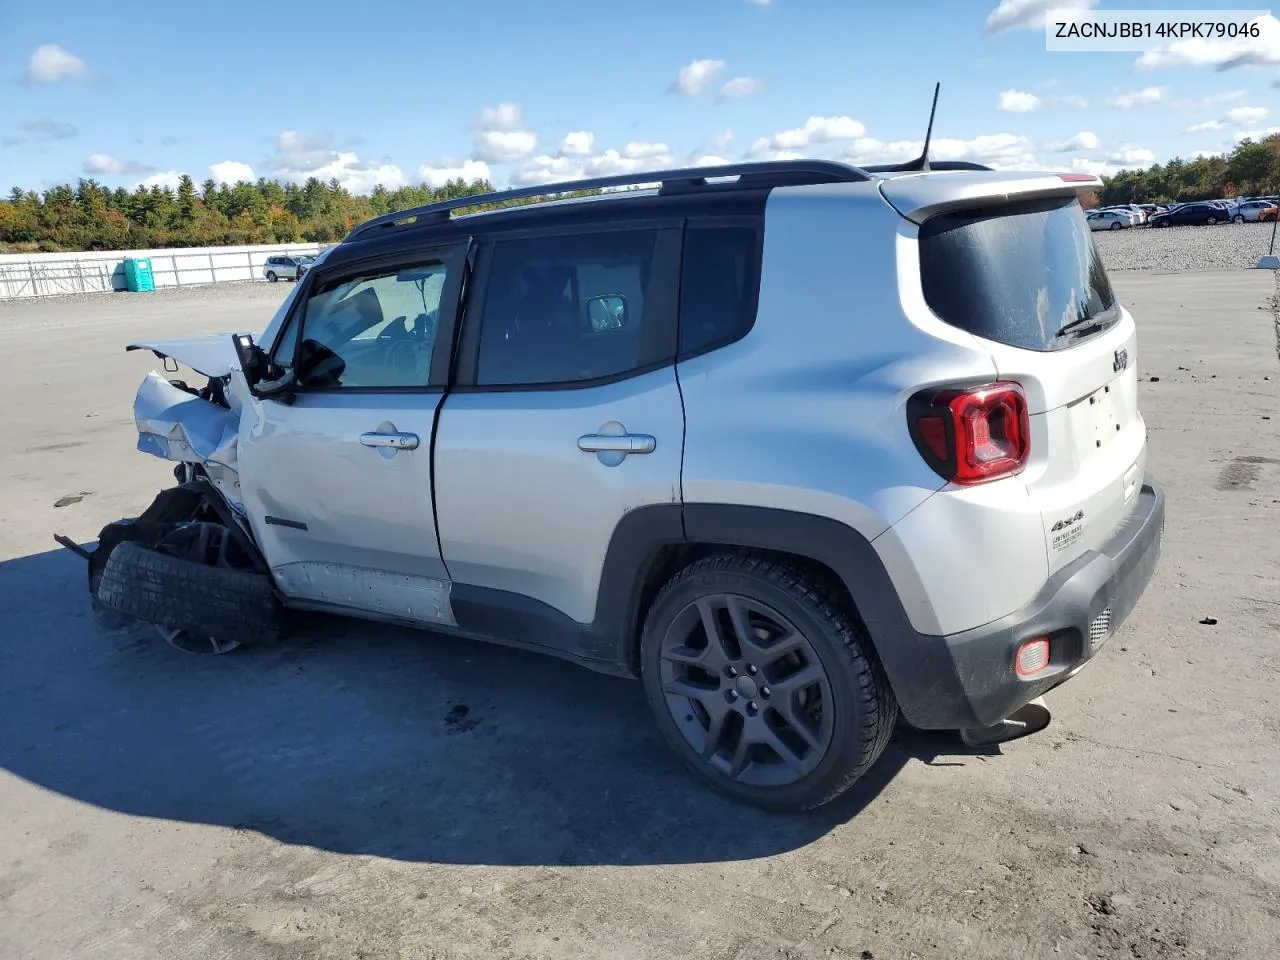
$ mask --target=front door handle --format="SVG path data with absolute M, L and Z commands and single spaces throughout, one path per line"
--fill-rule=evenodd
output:
M 360 443 L 365 446 L 379 448 L 391 448 L 397 450 L 412 450 L 417 448 L 420 440 L 416 434 L 396 432 L 392 433 L 370 432 L 360 435 Z
M 656 439 L 649 435 L 625 433 L 620 435 L 589 434 L 579 437 L 577 443 L 579 449 L 584 452 L 598 453 L 603 452 L 612 452 L 628 454 L 651 454 L 656 448 Z

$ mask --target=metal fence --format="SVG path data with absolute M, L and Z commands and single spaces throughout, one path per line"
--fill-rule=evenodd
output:
M 228 248 L 179 249 L 96 253 L 11 255 L 0 257 L 0 300 L 4 300 L 86 293 L 104 293 L 126 289 L 124 262 L 127 256 L 150 258 L 155 287 L 159 288 L 236 281 L 265 281 L 264 268 L 267 259 L 272 256 L 298 254 L 317 254 L 322 247 L 317 244 L 297 244 Z

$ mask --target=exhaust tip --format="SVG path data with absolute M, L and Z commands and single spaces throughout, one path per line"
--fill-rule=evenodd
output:
M 1037 697 L 995 724 L 987 727 L 966 728 L 959 731 L 962 742 L 970 748 L 991 746 L 1022 738 L 1046 729 L 1051 720 L 1051 714 L 1042 697 Z

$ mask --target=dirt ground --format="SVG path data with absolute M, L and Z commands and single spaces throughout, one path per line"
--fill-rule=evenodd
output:
M 131 394 L 154 358 L 120 350 L 130 338 L 262 326 L 285 289 L 264 285 L 0 305 L 0 832 L 0 956 L 5 960 L 379 958 L 717 958 L 1260 958 L 1280 956 L 1280 384 L 1272 272 L 1117 273 L 1116 288 L 1139 319 L 1141 400 L 1150 431 L 1150 470 L 1169 495 L 1165 550 L 1156 579 L 1128 624 L 1086 672 L 1048 698 L 1055 722 L 1042 734 L 984 753 L 963 750 L 953 737 L 899 732 L 877 772 L 846 802 L 815 817 L 778 817 L 730 805 L 691 781 L 657 740 L 638 686 L 521 652 L 351 622 L 320 622 L 279 648 L 203 659 L 177 653 L 143 631 L 100 631 L 90 613 L 82 561 L 52 543 L 58 531 L 89 542 L 105 522 L 138 512 L 170 478 L 167 464 L 134 451 Z

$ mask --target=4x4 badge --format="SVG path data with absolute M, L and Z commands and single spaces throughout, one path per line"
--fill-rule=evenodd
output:
M 1113 372 L 1119 372 L 1126 369 L 1128 361 L 1128 354 L 1127 349 L 1119 349 L 1114 352 L 1113 368 Z

